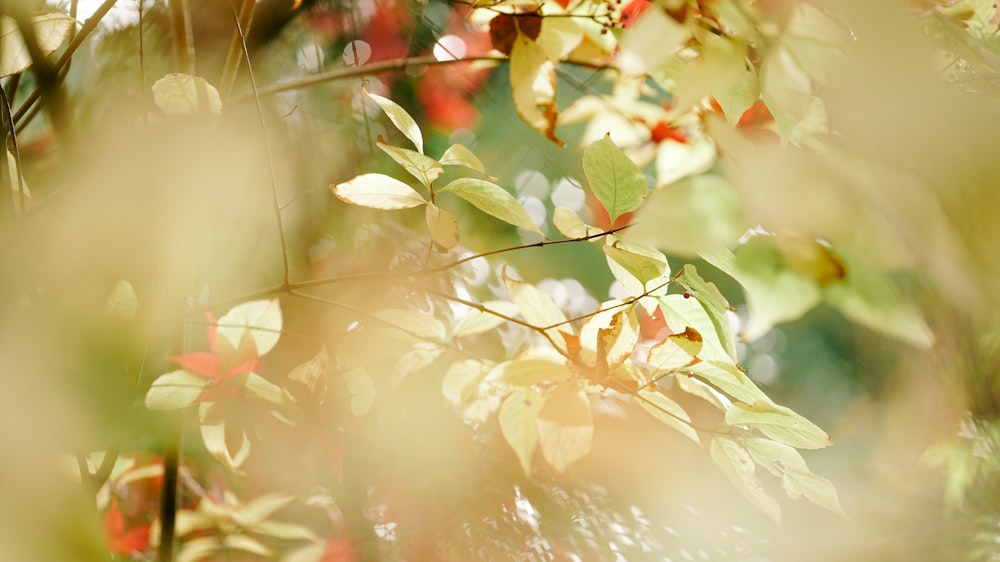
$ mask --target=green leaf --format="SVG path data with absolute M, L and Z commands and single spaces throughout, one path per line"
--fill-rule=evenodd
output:
M 731 77 L 731 81 L 723 87 L 716 90 L 714 96 L 722 109 L 728 123 L 735 127 L 745 111 L 760 99 L 760 85 L 756 74 L 752 68 L 744 64 L 739 67 Z
M 736 357 L 735 341 L 729 319 L 728 313 L 731 309 L 728 302 L 715 285 L 702 279 L 693 265 L 687 264 L 680 273 L 676 276 L 675 281 L 686 289 L 690 296 L 701 304 L 710 319 L 719 342 L 730 358 L 735 361 Z M 705 337 L 708 332 L 692 325 Z
M 725 249 L 736 243 L 749 226 L 744 214 L 739 194 L 725 179 L 713 174 L 707 174 L 687 178 L 654 192 L 637 215 L 637 224 L 626 234 L 628 239 L 660 248 L 673 255 L 693 256 Z
M 444 171 L 442 164 L 432 158 L 420 153 L 408 149 L 400 148 L 378 142 L 377 146 L 399 164 L 411 175 L 418 180 L 425 186 L 430 188 L 432 182 L 440 176 Z
M 446 329 L 443 323 L 432 315 L 411 309 L 391 308 L 377 311 L 375 316 L 386 323 L 399 329 L 408 334 L 418 335 L 424 338 L 443 342 L 446 338 Z
M 703 43 L 699 56 L 688 64 L 680 78 L 674 93 L 675 101 L 671 109 L 672 113 L 680 115 L 701 102 L 705 97 L 712 96 L 717 98 L 720 92 L 725 98 L 736 86 L 737 82 L 746 79 L 742 76 L 747 70 L 745 59 L 747 55 L 747 45 L 744 41 L 728 37 L 718 37 L 707 33 L 699 36 Z
M 152 87 L 153 99 L 155 104 L 165 115 L 182 117 L 204 115 L 216 118 L 221 114 L 222 104 L 221 98 L 216 88 L 200 77 L 181 73 L 170 73 L 155 82 Z
M 537 424 L 537 415 L 544 402 L 544 397 L 536 391 L 528 387 L 523 387 L 516 390 L 508 396 L 501 406 L 498 415 L 498 420 L 502 434 L 517 456 L 526 475 L 531 475 L 531 462 L 532 456 L 539 439 L 539 432 Z
M 489 179 L 494 180 L 486 171 L 484 166 L 477 156 L 466 147 L 459 144 L 453 144 L 445 151 L 440 160 L 440 164 L 445 165 L 456 165 L 465 167 L 481 173 Z
M 657 390 L 647 389 L 640 390 L 637 394 L 636 399 L 639 405 L 654 418 L 676 430 L 696 443 L 701 443 L 697 433 L 690 424 L 691 420 L 689 415 L 680 405 Z
M 361 367 L 356 367 L 345 372 L 341 375 L 347 387 L 348 393 L 350 396 L 350 405 L 351 411 L 354 415 L 359 416 L 366 414 L 370 409 L 375 400 L 376 390 L 373 379 L 365 368 Z
M 552 219 L 553 226 L 565 237 L 571 239 L 580 239 L 601 233 L 600 229 L 585 224 L 576 212 L 570 209 L 561 207 L 557 207 L 554 211 Z
M 425 217 L 431 239 L 437 247 L 443 250 L 448 250 L 455 246 L 459 241 L 459 230 L 456 218 L 449 212 L 441 209 L 432 203 L 428 203 L 426 207 Z
M 820 291 L 815 282 L 789 267 L 769 237 L 754 236 L 735 251 L 734 276 L 745 289 L 747 302 L 750 312 L 750 321 L 742 333 L 743 340 L 751 341 L 765 334 L 776 324 L 798 318 L 818 304 L 821 297 Z
M 4 16 L 0 18 L 0 77 L 5 77 L 22 72 L 31 66 L 33 62 L 31 56 L 28 52 L 19 29 L 14 19 Z M 58 49 L 77 25 L 76 20 L 63 13 L 49 13 L 33 17 L 32 20 L 38 45 L 43 55 L 48 56 Z
M 330 187 L 336 197 L 347 203 L 367 207 L 388 210 L 412 208 L 426 203 L 425 199 L 410 186 L 394 178 L 383 174 L 370 173 L 360 175 L 349 181 Z
M 507 223 L 533 231 L 543 235 L 542 231 L 534 224 L 524 207 L 509 193 L 501 187 L 489 181 L 473 178 L 458 178 L 437 191 L 437 193 L 453 193 L 464 199 L 478 209 Z
M 499 315 L 476 309 L 470 311 L 453 327 L 452 337 L 464 337 L 483 333 L 492 330 L 507 321 L 504 317 L 514 317 L 519 313 L 516 304 L 506 301 L 488 301 L 481 304 L 485 309 L 498 313 Z
M 781 525 L 781 513 L 777 501 L 765 491 L 755 475 L 755 465 L 750 455 L 737 441 L 724 437 L 717 437 L 711 441 L 710 451 L 712 459 L 726 476 L 744 496 L 754 505 L 766 514 L 777 524 Z
M 485 379 L 487 383 L 514 386 L 525 386 L 529 387 L 545 381 L 562 381 L 568 379 L 573 374 L 564 362 L 540 358 L 529 358 L 527 359 L 517 359 L 501 363 L 491 370 Z
M 767 400 L 758 400 L 750 404 L 737 401 L 726 411 L 725 420 L 727 424 L 735 426 L 748 426 L 759 430 L 769 437 L 794 447 L 812 449 L 827 447 L 832 443 L 828 434 L 804 417 L 785 407 L 776 405 Z
M 848 264 L 846 280 L 840 283 L 833 283 L 824 287 L 823 296 L 826 302 L 841 312 L 848 318 L 873 330 L 923 349 L 929 349 L 934 344 L 934 336 L 916 305 L 906 300 L 896 287 L 886 275 L 860 267 L 854 264 Z
M 703 361 L 687 367 L 687 371 L 715 387 L 722 392 L 737 400 L 750 404 L 760 401 L 768 401 L 768 397 L 737 367 L 730 363 L 722 361 Z
M 185 370 L 178 370 L 160 375 L 153 382 L 145 397 L 145 405 L 150 410 L 170 410 L 183 408 L 193 405 L 197 400 L 207 384 L 208 380 Z
M 106 300 L 106 309 L 109 316 L 120 321 L 129 321 L 135 318 L 138 307 L 138 298 L 131 284 L 127 281 L 123 279 L 117 282 L 110 292 Z
M 375 102 L 384 111 L 391 121 L 403 135 L 411 141 L 420 153 L 424 153 L 422 134 L 414 119 L 400 106 L 391 100 L 365 90 L 365 94 Z
M 731 337 L 731 329 L 721 336 L 715 323 L 705 309 L 702 303 L 692 296 L 686 298 L 680 294 L 672 294 L 659 297 L 660 309 L 669 328 L 675 333 L 682 332 L 690 328 L 702 335 L 703 346 L 698 358 L 711 361 L 734 362 L 735 344 L 733 344 L 734 353 L 730 354 L 722 342 L 722 338 Z
M 647 362 L 651 368 L 657 372 L 669 372 L 681 369 L 692 364 L 701 351 L 703 344 L 701 335 L 695 330 L 689 327 L 682 333 L 670 335 L 650 348 L 647 357 Z
M 575 381 L 568 381 L 558 385 L 545 399 L 544 404 L 537 414 L 537 425 L 541 449 L 543 456 L 556 472 L 562 473 L 572 464 L 590 452 L 594 430 L 592 415 L 589 400 Z
M 264 355 L 274 347 L 280 338 L 282 327 L 282 318 L 279 301 L 276 299 L 253 301 L 236 306 L 219 319 L 218 323 L 217 336 L 228 340 L 232 345 L 234 349 L 239 349 L 244 338 L 249 337 L 254 343 L 258 355 Z
M 591 189 L 607 211 L 612 223 L 622 214 L 636 210 L 649 192 L 645 176 L 636 164 L 611 141 L 609 133 L 603 138 L 593 143 L 585 149 L 583 157 L 583 167 Z
M 610 270 L 631 296 L 637 297 L 646 294 L 649 290 L 651 295 L 658 296 L 666 294 L 670 273 L 666 257 L 660 252 L 654 249 L 635 244 L 629 244 L 616 239 L 609 239 L 610 244 L 603 247 Z
M 783 488 L 788 496 L 794 498 L 803 496 L 820 506 L 846 517 L 839 502 L 836 491 L 832 483 L 810 471 L 800 453 L 792 447 L 770 439 L 754 438 L 746 438 L 741 441 L 757 464 L 766 468 L 773 474 L 781 479 Z

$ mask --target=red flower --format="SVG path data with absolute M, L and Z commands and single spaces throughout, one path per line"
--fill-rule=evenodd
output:
M 209 383 L 197 401 L 203 402 L 213 397 L 219 390 L 236 397 L 238 388 L 228 383 L 236 376 L 257 371 L 261 359 L 251 341 L 247 346 L 242 341 L 239 348 L 235 348 L 225 339 L 221 340 L 217 337 L 218 321 L 211 313 L 205 313 L 208 324 L 208 341 L 211 352 L 193 352 L 177 356 L 172 356 L 168 358 L 190 372 L 208 379 Z

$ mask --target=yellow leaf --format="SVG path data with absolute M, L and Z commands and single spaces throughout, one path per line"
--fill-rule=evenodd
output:
M 510 54 L 510 79 L 515 109 L 526 123 L 560 146 L 565 143 L 556 137 L 554 132 L 558 114 L 555 102 L 556 80 L 555 65 L 548 57 L 544 49 L 534 41 L 519 33 Z
M 359 416 L 366 414 L 370 409 L 374 401 L 376 392 L 374 382 L 366 369 L 362 367 L 358 367 L 347 371 L 342 374 L 343 380 L 345 381 L 350 397 L 350 407 L 353 414 Z
M 207 450 L 228 468 L 236 472 L 249 456 L 250 448 L 249 438 L 242 429 L 227 426 L 226 422 L 216 423 L 206 423 L 202 422 L 199 427 L 203 441 Z M 235 436 L 239 442 L 234 453 L 231 449 L 229 438 Z M 203 416 L 211 409 L 212 405 L 204 402 L 201 409 Z
M 657 390 L 649 389 L 644 389 L 639 391 L 635 398 L 639 405 L 654 418 L 671 427 L 696 443 L 701 443 L 696 431 L 690 424 L 691 420 L 689 415 L 680 405 Z
M 540 446 L 543 456 L 556 472 L 562 473 L 572 464 L 590 452 L 594 430 L 591 409 L 588 398 L 575 381 L 568 381 L 560 384 L 545 399 L 545 403 L 537 413 L 537 425 Z
M 425 186 L 429 188 L 432 182 L 444 172 L 442 164 L 432 158 L 411 150 L 397 147 L 378 142 L 377 146 L 405 169 L 411 175 L 418 180 Z
M 0 18 L 0 77 L 5 77 L 22 72 L 31 66 L 32 61 L 16 23 L 12 18 L 4 16 Z M 59 48 L 77 24 L 76 20 L 64 14 L 58 13 L 50 13 L 36 16 L 32 19 L 38 44 L 43 54 L 47 56 Z
M 216 120 L 221 113 L 222 105 L 221 98 L 217 90 L 203 78 L 191 75 L 178 73 L 170 73 L 155 82 L 152 87 L 153 98 L 156 105 L 165 115 L 178 117 L 206 115 Z
M 206 379 L 185 370 L 179 370 L 163 374 L 155 379 L 145 397 L 145 406 L 151 410 L 169 410 L 183 408 L 193 405 L 201 394 L 207 383 Z
M 441 209 L 432 203 L 427 203 L 425 216 L 430 236 L 435 245 L 441 249 L 446 250 L 450 249 L 456 245 L 459 241 L 459 232 L 457 220 L 452 214 L 447 211 Z
M 780 508 L 776 500 L 765 491 L 755 475 L 755 465 L 749 453 L 735 440 L 723 437 L 717 437 L 711 441 L 710 451 L 712 458 L 725 475 L 750 502 L 765 513 L 777 524 L 781 525 L 781 515 Z
M 571 372 L 564 362 L 539 358 L 519 359 L 503 362 L 490 371 L 485 380 L 489 383 L 494 384 L 529 387 L 545 381 L 560 381 L 565 380 L 571 376 Z
M 464 337 L 479 334 L 492 330 L 507 321 L 504 317 L 515 317 L 518 312 L 517 306 L 513 303 L 506 301 L 487 301 L 480 305 L 488 311 L 473 309 L 461 318 L 452 330 L 452 337 Z M 487 311 L 497 312 L 497 314 L 493 314 Z
M 526 475 L 531 475 L 531 459 L 539 438 L 537 423 L 537 414 L 545 398 L 532 388 L 524 387 L 516 390 L 508 396 L 501 406 L 498 415 L 498 421 L 504 438 L 516 454 Z
M 562 310 L 557 307 L 550 298 L 530 283 L 513 279 L 507 275 L 507 271 L 505 267 L 502 273 L 502 279 L 508 290 L 523 319 L 530 324 L 539 328 L 552 327 L 545 332 L 553 340 L 560 349 L 565 350 L 565 346 L 558 332 L 561 331 L 572 334 L 574 331 Z
M 228 340 L 234 349 L 239 349 L 244 338 L 248 337 L 255 343 L 257 355 L 264 355 L 274 347 L 280 338 L 282 326 L 282 316 L 278 299 L 269 299 L 249 302 L 236 306 L 219 319 L 218 323 L 217 336 Z
M 365 90 L 365 94 L 374 101 L 384 111 L 391 121 L 415 146 L 418 152 L 423 153 L 423 143 L 422 134 L 414 119 L 400 106 L 391 100 Z
M 425 203 L 425 199 L 411 187 L 400 181 L 387 175 L 375 173 L 361 174 L 349 181 L 330 187 L 334 194 L 340 199 L 351 204 L 387 210 L 395 210 L 416 207 Z

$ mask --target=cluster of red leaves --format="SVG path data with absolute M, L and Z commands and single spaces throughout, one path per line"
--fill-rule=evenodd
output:
M 203 377 L 209 381 L 205 389 L 199 398 L 199 402 L 212 401 L 226 396 L 233 397 L 238 394 L 238 389 L 229 383 L 239 375 L 254 372 L 259 368 L 260 358 L 253 346 L 243 347 L 237 350 L 221 348 L 217 337 L 218 319 L 210 313 L 206 313 L 206 320 L 208 324 L 208 342 L 211 352 L 193 352 L 176 356 L 170 356 L 169 359 L 192 373 Z

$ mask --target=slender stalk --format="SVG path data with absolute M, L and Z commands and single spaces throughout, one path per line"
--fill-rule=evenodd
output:
M 227 100 L 230 96 L 239 66 L 243 59 L 244 36 L 249 32 L 251 27 L 256 5 L 256 0 L 243 0 L 238 12 L 236 29 L 234 29 L 221 76 L 219 86 L 220 95 L 223 100 Z M 234 12 L 236 11 L 235 4 L 236 0 L 232 0 Z

